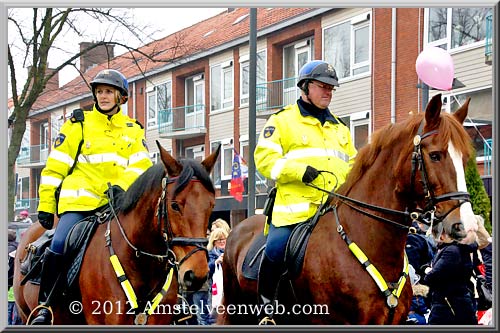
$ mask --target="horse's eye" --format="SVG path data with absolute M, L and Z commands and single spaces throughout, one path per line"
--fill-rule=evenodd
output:
M 171 208 L 176 211 L 180 212 L 180 207 L 178 203 L 174 201 L 174 202 L 171 203 Z
M 441 156 L 440 152 L 431 152 L 429 155 L 430 159 L 435 162 L 437 162 L 441 160 Z

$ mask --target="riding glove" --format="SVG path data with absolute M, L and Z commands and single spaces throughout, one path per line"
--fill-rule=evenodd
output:
M 318 170 L 311 166 L 307 166 L 306 170 L 302 178 L 302 182 L 305 183 L 310 183 L 315 179 L 317 178 L 319 174 Z
M 43 227 L 48 230 L 52 229 L 54 222 L 54 214 L 45 212 L 44 211 L 40 211 L 39 213 L 38 211 L 38 219 L 40 223 L 42 226 Z

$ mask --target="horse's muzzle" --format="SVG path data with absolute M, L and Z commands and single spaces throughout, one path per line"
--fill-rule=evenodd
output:
M 192 270 L 187 270 L 184 274 L 182 281 L 182 283 L 186 289 L 186 290 L 191 291 L 195 291 L 201 288 L 202 286 L 206 281 L 208 277 L 208 275 L 206 275 L 202 278 L 198 278 Z

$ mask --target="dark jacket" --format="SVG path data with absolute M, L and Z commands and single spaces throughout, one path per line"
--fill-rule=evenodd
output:
M 477 244 L 469 245 L 463 244 L 456 242 L 446 243 L 440 245 L 437 253 L 432 262 L 432 269 L 424 278 L 424 283 L 430 287 L 431 305 L 431 313 L 429 319 L 429 324 L 434 325 L 477 325 L 477 321 L 470 281 L 473 271 L 473 264 L 471 258 L 471 253 L 477 250 Z
M 215 271 L 215 263 L 216 259 L 225 251 L 223 249 L 219 249 L 215 247 L 211 249 L 208 254 L 209 256 L 208 267 L 209 265 L 209 279 L 211 282 L 214 273 Z
M 424 274 L 424 268 L 430 264 L 435 254 L 435 249 L 426 236 L 419 233 L 409 233 L 407 239 L 405 251 L 406 251 L 409 262 L 413 267 L 418 275 L 423 278 Z

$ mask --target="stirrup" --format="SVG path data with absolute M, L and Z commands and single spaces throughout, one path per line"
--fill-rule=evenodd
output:
M 265 317 L 259 321 L 258 325 L 276 325 L 276 324 L 275 320 L 268 316 Z
M 27 325 L 31 325 L 32 318 L 33 320 L 37 316 L 33 317 L 34 312 L 35 313 L 39 314 L 38 313 L 40 310 L 45 309 L 49 312 L 51 317 L 50 324 L 51 325 L 53 325 L 54 319 L 54 315 L 51 306 L 46 306 L 45 304 L 41 304 L 37 306 L 30 312 L 30 313 L 27 319 L 26 324 Z

